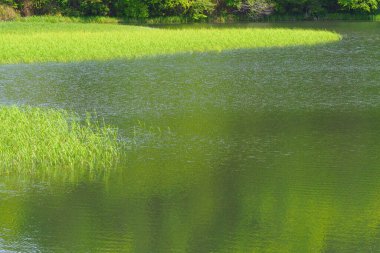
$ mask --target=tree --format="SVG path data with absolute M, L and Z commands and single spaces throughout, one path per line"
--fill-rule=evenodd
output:
M 144 18 L 149 17 L 148 4 L 146 1 L 136 0 L 119 0 L 118 9 L 118 15 L 121 16 L 132 18 Z
M 199 20 L 204 19 L 208 17 L 208 15 L 212 14 L 215 8 L 215 4 L 213 3 L 209 0 L 191 0 L 193 1 L 189 1 L 190 5 L 190 7 L 188 11 L 188 15 L 195 20 Z
M 260 17 L 264 15 L 267 15 L 273 12 L 273 9 L 274 5 L 270 2 L 267 0 L 245 0 L 241 1 L 237 7 L 238 7 L 239 12 L 252 18 Z
M 235 13 L 248 16 L 252 18 L 259 17 L 263 15 L 269 14 L 273 11 L 274 7 L 274 5 L 271 0 L 225 0 L 225 5 L 228 7 L 233 9 Z
M 369 13 L 378 10 L 379 6 L 380 0 L 338 0 L 338 3 L 344 8 L 350 10 L 357 10 L 363 12 L 367 12 Z

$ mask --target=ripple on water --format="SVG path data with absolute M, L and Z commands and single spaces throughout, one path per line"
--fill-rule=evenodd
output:
M 5 104 L 23 104 L 71 109 L 81 113 L 94 110 L 108 122 L 119 127 L 131 146 L 124 169 L 103 182 L 56 185 L 25 186 L 20 188 L 0 180 L 0 251 L 57 252 L 61 251 L 84 252 L 254 252 L 369 252 L 378 250 L 379 204 L 379 151 L 380 135 L 378 129 L 380 122 L 380 46 L 379 23 L 324 23 L 300 23 L 300 27 L 319 26 L 343 33 L 344 37 L 340 43 L 305 48 L 299 47 L 276 49 L 236 50 L 219 53 L 185 54 L 144 59 L 97 62 L 0 66 L 0 103 Z

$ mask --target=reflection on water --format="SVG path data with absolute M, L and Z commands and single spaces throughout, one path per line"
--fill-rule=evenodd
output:
M 127 139 L 139 120 L 154 128 L 141 129 L 128 155 L 128 161 L 106 181 L 73 183 L 49 182 L 8 177 L 0 180 L 0 251 L 14 252 L 376 252 L 380 250 L 379 232 L 380 218 L 379 144 L 380 104 L 380 23 L 317 23 L 317 25 L 343 33 L 345 39 L 340 43 L 309 48 L 298 47 L 282 49 L 248 50 L 203 54 L 188 54 L 131 61 L 94 62 L 84 63 L 0 66 L 0 101 L 4 104 L 23 104 L 71 109 L 81 113 L 94 110 L 108 122 L 119 126 Z M 304 23 L 299 26 L 317 26 L 313 23 Z

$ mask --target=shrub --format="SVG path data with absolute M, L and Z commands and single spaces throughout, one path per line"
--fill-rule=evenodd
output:
M 85 0 L 80 2 L 80 10 L 82 14 L 82 15 L 89 16 L 105 16 L 109 15 L 110 10 L 109 8 L 103 1 L 99 0 Z
M 238 3 L 237 8 L 239 12 L 243 16 L 247 16 L 251 18 L 258 18 L 267 15 L 271 14 L 273 11 L 273 4 L 266 0 L 245 0 Z
M 195 20 L 200 20 L 208 18 L 209 15 L 213 12 L 215 8 L 215 4 L 213 3 L 209 0 L 198 0 L 196 1 L 192 1 L 190 6 L 189 13 L 190 17 L 191 17 Z
M 19 15 L 19 13 L 13 8 L 7 5 L 1 5 L 0 3 L 0 20 L 4 20 L 3 21 L 16 19 Z
M 148 6 L 144 1 L 136 0 L 119 0 L 117 5 L 118 7 L 118 16 L 129 18 L 137 18 L 137 19 L 141 18 L 145 18 L 149 17 L 149 13 Z

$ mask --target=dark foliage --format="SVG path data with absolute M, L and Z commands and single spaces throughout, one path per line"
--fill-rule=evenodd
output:
M 51 15 L 60 14 L 70 16 L 107 16 L 140 19 L 140 18 L 177 16 L 189 18 L 193 20 L 200 20 L 215 16 L 225 16 L 232 15 L 236 17 L 249 18 L 258 18 L 275 13 L 278 15 L 302 15 L 306 18 L 318 17 L 327 13 L 373 13 L 378 11 L 380 0 L 0 0 L 0 4 L 14 8 L 18 12 L 25 16 L 34 15 Z

